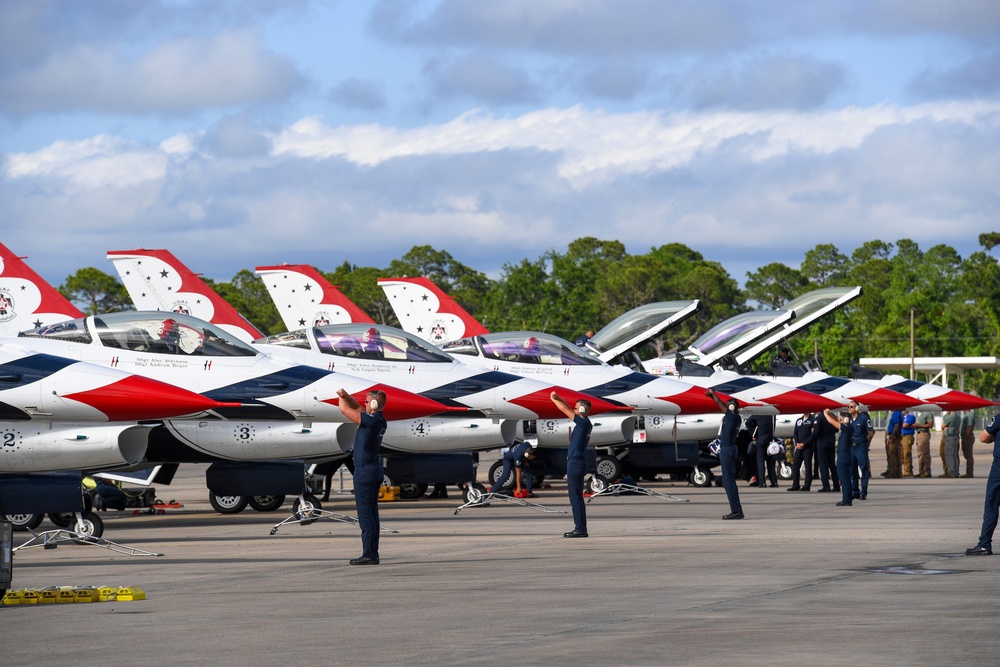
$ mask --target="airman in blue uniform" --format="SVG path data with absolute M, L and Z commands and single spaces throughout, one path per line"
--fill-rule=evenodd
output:
M 530 472 L 524 476 L 522 472 L 535 457 L 535 447 L 529 442 L 512 443 L 507 451 L 503 454 L 502 459 L 503 464 L 502 471 L 490 489 L 490 493 L 496 493 L 504 486 L 512 471 L 515 473 L 515 486 L 517 490 L 521 489 L 523 479 L 523 485 L 530 497 L 532 490 L 533 477 Z
M 1000 441 L 997 441 L 997 436 L 1000 431 L 1000 413 L 990 419 L 980 437 L 981 443 L 994 443 L 993 460 L 987 481 L 982 528 L 978 543 L 975 547 L 966 550 L 965 555 L 992 555 L 992 537 L 997 525 L 1000 512 Z
M 567 482 L 570 502 L 574 520 L 574 529 L 564 534 L 565 538 L 588 538 L 585 503 L 583 497 L 584 477 L 587 471 L 586 448 L 589 443 L 592 429 L 592 423 L 588 416 L 592 406 L 588 400 L 576 401 L 575 409 L 571 409 L 567 403 L 554 391 L 549 395 L 552 401 L 574 424 L 571 434 L 569 448 L 567 455 Z
M 837 417 L 827 408 L 823 414 L 828 423 L 839 431 L 836 461 L 838 475 L 841 481 L 842 500 L 838 502 L 836 506 L 853 506 L 853 496 L 851 478 L 851 469 L 853 465 L 851 452 L 852 444 L 853 429 L 849 415 L 842 413 Z
M 343 388 L 337 392 L 340 399 L 338 405 L 347 418 L 359 425 L 353 445 L 354 470 L 353 475 L 357 514 L 362 533 L 363 552 L 361 557 L 349 560 L 351 565 L 379 565 L 379 540 L 380 524 L 378 512 L 378 494 L 384 478 L 384 473 L 379 449 L 387 426 L 383 411 L 386 401 L 385 391 L 369 391 L 366 398 L 365 412 L 361 412 L 361 406 Z
M 723 418 L 720 433 L 720 447 L 719 456 L 721 464 L 722 480 L 730 507 L 730 513 L 721 517 L 725 520 L 736 520 L 743 519 L 744 515 L 740 501 L 736 479 L 738 468 L 737 462 L 738 454 L 736 439 L 742 420 L 739 414 L 739 402 L 734 398 L 729 398 L 724 404 L 714 390 L 710 388 L 704 393 L 713 399 L 723 413 Z

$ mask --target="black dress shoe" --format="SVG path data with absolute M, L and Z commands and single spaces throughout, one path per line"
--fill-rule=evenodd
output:
M 976 546 L 977 547 L 970 548 L 965 551 L 965 555 L 969 556 L 980 555 L 992 555 L 992 551 L 990 547 Z
M 770 483 L 770 487 L 773 488 L 777 488 L 778 486 L 779 485 L 775 482 L 771 482 L 773 483 Z
M 585 531 L 574 530 L 563 534 L 565 538 L 584 538 L 588 537 L 588 533 Z
M 849 502 L 841 501 L 836 503 L 836 506 L 852 506 L 852 502 Z
M 796 492 L 800 491 L 800 488 L 798 487 L 791 487 L 786 490 L 788 492 Z
M 361 557 L 352 559 L 349 561 L 350 565 L 378 565 L 380 560 L 376 557 L 369 557 L 363 556 Z
M 863 492 L 857 497 L 861 500 L 866 500 L 867 498 L 867 492 Z
M 733 512 L 723 516 L 723 520 L 739 520 L 745 518 L 743 512 Z

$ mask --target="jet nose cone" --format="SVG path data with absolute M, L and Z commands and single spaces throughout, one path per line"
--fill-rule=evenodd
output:
M 378 384 L 364 390 L 353 393 L 352 397 L 364 408 L 368 392 L 380 390 L 386 392 L 386 403 L 383 409 L 383 414 L 387 420 L 402 420 L 415 419 L 445 412 L 463 412 L 468 410 L 463 406 L 449 406 L 427 397 L 390 386 Z M 339 398 L 334 398 L 324 402 L 335 405 L 339 403 Z
M 63 396 L 63 398 L 73 400 L 90 406 L 106 414 L 109 421 L 134 421 L 175 417 L 238 404 L 221 403 L 196 393 L 172 385 L 148 378 L 134 375 L 104 386 Z
M 693 386 L 680 393 L 654 397 L 658 400 L 675 404 L 679 407 L 682 414 L 694 414 L 717 413 L 719 409 L 715 401 L 705 394 L 706 390 L 700 387 Z M 723 403 L 729 400 L 730 396 L 721 392 L 715 392 Z M 742 408 L 745 404 L 743 401 L 739 401 Z
M 612 402 L 580 392 L 556 386 L 511 399 L 509 402 L 537 414 L 540 419 L 564 419 L 565 415 L 560 411 L 552 401 L 550 395 L 554 390 L 571 408 L 580 400 L 588 400 L 591 404 L 591 416 L 608 412 L 618 412 L 631 410 L 631 407 Z
M 814 393 L 798 389 L 793 389 L 778 395 L 761 399 L 765 403 L 772 405 L 782 414 L 789 414 L 818 412 L 828 409 L 842 408 L 842 404 Z
M 967 393 L 955 390 L 950 390 L 945 393 L 930 400 L 929 402 L 941 406 L 942 409 L 954 411 L 955 410 L 970 410 L 995 406 L 996 403 Z
M 913 407 L 922 402 L 902 393 L 883 388 L 876 388 L 876 389 L 850 396 L 850 399 L 866 406 L 871 410 L 892 410 Z

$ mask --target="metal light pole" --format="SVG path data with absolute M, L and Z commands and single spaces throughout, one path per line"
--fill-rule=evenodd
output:
M 914 333 L 914 321 L 915 307 L 911 306 L 910 309 L 910 379 L 915 380 L 915 356 Z

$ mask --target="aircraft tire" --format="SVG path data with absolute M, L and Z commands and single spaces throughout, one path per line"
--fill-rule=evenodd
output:
M 785 480 L 791 480 L 793 477 L 793 470 L 791 465 L 786 461 L 783 460 L 778 462 L 777 467 L 777 475 L 780 479 Z
M 701 488 L 704 487 L 708 487 L 712 485 L 714 475 L 709 470 L 694 469 L 689 475 L 688 480 L 693 486 Z
M 87 536 L 96 539 L 100 538 L 103 534 L 104 528 L 104 524 L 98 515 L 92 512 L 84 511 L 81 515 L 81 519 L 70 529 Z M 77 544 L 85 544 L 89 541 L 80 539 L 73 539 Z
M 33 530 L 41 524 L 44 518 L 45 514 L 10 514 L 5 517 L 13 526 L 13 531 L 24 531 Z
M 210 503 L 215 510 L 222 514 L 235 514 L 241 512 L 248 505 L 248 500 L 245 496 L 233 495 L 220 495 L 210 492 Z
M 483 495 L 487 493 L 487 488 L 483 485 L 477 482 L 475 483 L 466 485 L 463 490 L 463 499 L 465 503 L 477 502 L 481 499 Z
M 413 500 L 421 498 L 428 489 L 428 484 L 424 483 L 402 483 L 399 485 L 400 491 L 400 498 L 406 500 Z
M 609 485 L 608 481 L 599 475 L 594 474 L 589 476 L 585 483 L 587 492 L 594 494 L 604 491 Z
M 322 506 L 320 500 L 315 496 L 311 494 L 305 494 L 303 503 L 303 497 L 296 498 L 292 507 L 293 514 L 306 523 L 313 523 L 318 519 L 318 515 L 316 515 L 315 510 L 321 510 Z
M 60 528 L 68 528 L 75 520 L 75 513 L 49 513 L 48 516 L 49 520 L 55 525 Z
M 595 469 L 596 475 L 602 477 L 605 481 L 612 482 L 622 477 L 623 467 L 620 460 L 613 456 L 604 455 L 597 458 Z
M 284 504 L 286 497 L 283 495 L 259 495 L 248 498 L 248 505 L 253 509 L 260 512 L 270 512 L 278 510 Z

